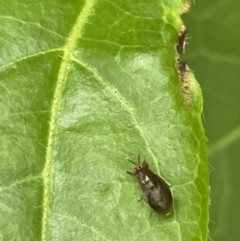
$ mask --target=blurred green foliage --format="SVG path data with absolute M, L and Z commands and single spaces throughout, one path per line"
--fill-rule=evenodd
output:
M 186 52 L 183 57 L 194 72 L 202 88 L 204 99 L 204 123 L 209 142 L 208 144 L 210 164 L 211 206 L 210 207 L 210 238 L 217 241 L 234 241 L 239 240 L 240 234 L 240 211 L 239 207 L 240 199 L 240 190 L 239 185 L 240 177 L 239 173 L 240 169 L 240 82 L 240 39 L 239 28 L 240 16 L 239 12 L 240 8 L 240 2 L 236 0 L 217 0 L 213 1 L 198 1 L 192 6 L 191 11 L 182 16 L 189 31 L 189 43 L 186 47 Z

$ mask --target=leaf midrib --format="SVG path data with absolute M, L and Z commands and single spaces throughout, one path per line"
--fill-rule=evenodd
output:
M 58 115 L 58 111 L 60 106 L 61 100 L 62 91 L 64 86 L 64 80 L 67 74 L 68 69 L 68 65 L 71 60 L 74 48 L 75 48 L 78 39 L 81 35 L 82 30 L 88 18 L 91 14 L 96 1 L 97 0 L 90 0 L 85 2 L 86 3 L 78 17 L 75 24 L 70 32 L 69 36 L 66 40 L 66 45 L 65 43 L 63 58 L 60 67 L 53 100 L 51 111 L 49 128 L 47 149 L 46 154 L 46 161 L 45 166 L 43 172 L 44 192 L 43 199 L 43 210 L 42 225 L 41 240 L 47 240 L 47 221 L 48 215 L 51 211 L 49 206 L 50 200 L 51 185 L 53 169 L 52 170 L 53 160 L 54 135 L 56 132 L 57 121 Z

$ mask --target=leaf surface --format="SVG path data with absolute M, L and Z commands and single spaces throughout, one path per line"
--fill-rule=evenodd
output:
M 208 219 L 208 173 L 206 153 L 206 142 L 200 116 L 202 107 L 201 90 L 190 72 L 186 80 L 188 92 L 184 91 L 176 66 L 176 57 L 175 46 L 182 23 L 179 14 L 184 7 L 185 1 L 122 1 L 60 1 L 20 1 L 1 2 L 1 55 L 0 82 L 1 112 L 0 127 L 2 139 L 0 149 L 1 160 L 0 195 L 0 235 L 3 240 L 177 240 L 206 240 Z M 141 194 L 138 181 L 125 173 L 133 167 L 127 162 L 127 158 L 135 160 L 138 153 L 148 162 L 152 170 L 171 184 L 174 200 L 174 210 L 168 217 L 154 212 L 150 218 L 150 208 L 147 203 L 137 201 Z

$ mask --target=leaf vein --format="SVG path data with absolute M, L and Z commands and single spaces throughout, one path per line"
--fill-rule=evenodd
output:
M 24 179 L 18 180 L 12 183 L 8 186 L 4 186 L 0 187 L 0 193 L 9 189 L 13 187 L 21 184 L 27 182 L 38 179 L 38 178 L 42 178 L 41 174 L 37 174 L 39 175 L 28 177 L 27 177 Z
M 125 109 L 130 115 L 132 119 L 135 124 L 136 128 L 140 134 L 142 138 L 145 143 L 146 147 L 147 148 L 150 155 L 151 155 L 156 167 L 158 175 L 160 172 L 155 156 L 152 151 L 148 142 L 144 135 L 140 125 L 139 124 L 137 120 L 136 115 L 134 111 L 134 109 L 126 99 L 118 92 L 116 88 L 107 81 L 103 79 L 103 77 L 99 74 L 97 70 L 92 68 L 92 67 L 81 61 L 73 57 L 72 60 L 74 61 L 78 64 L 82 66 L 87 70 L 92 73 L 94 77 L 98 80 L 101 85 L 109 89 L 111 93 L 122 105 Z
M 18 59 L 16 59 L 8 63 L 1 66 L 0 67 L 0 71 L 1 71 L 13 65 L 17 64 L 17 63 L 30 58 L 36 57 L 40 55 L 42 55 L 53 52 L 61 51 L 64 49 L 60 48 L 53 48 L 55 49 L 50 49 L 46 51 L 42 51 L 32 54 L 24 56 Z
M 46 157 L 46 161 L 45 166 L 43 172 L 44 184 L 43 207 L 42 227 L 41 234 L 41 240 L 47 240 L 47 229 L 48 223 L 47 219 L 50 212 L 50 200 L 52 175 L 53 171 L 52 169 L 54 154 L 53 155 L 54 140 L 54 136 L 57 131 L 57 125 L 58 111 L 60 106 L 61 100 L 62 91 L 64 86 L 64 81 L 67 74 L 68 69 L 68 65 L 75 47 L 78 39 L 81 35 L 82 30 L 88 18 L 92 13 L 95 2 L 95 0 L 90 0 L 85 2 L 86 3 L 78 17 L 74 26 L 71 31 L 64 47 L 64 53 L 62 61 L 60 67 L 56 86 L 51 110 L 50 119 L 48 139 Z
M 81 226 L 85 227 L 89 229 L 106 240 L 109 241 L 113 241 L 109 239 L 98 230 L 95 228 L 91 226 L 90 226 L 84 222 L 77 219 L 68 215 L 66 215 L 58 213 L 51 213 L 54 215 L 67 219 L 81 225 Z

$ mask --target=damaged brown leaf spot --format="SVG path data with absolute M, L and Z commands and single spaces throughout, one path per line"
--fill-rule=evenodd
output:
M 187 68 L 187 63 L 185 61 L 181 61 L 179 58 L 178 67 L 183 81 L 185 79 L 188 71 Z
M 183 25 L 178 35 L 176 47 L 177 55 L 176 61 L 177 63 L 178 72 L 179 72 L 181 77 L 181 81 L 184 82 L 184 78 L 186 77 L 187 69 L 187 65 L 185 61 L 181 60 L 180 54 L 181 55 L 184 51 L 185 45 L 185 41 L 188 31 L 184 25 Z
M 188 67 L 186 62 L 179 59 L 178 60 L 178 68 L 180 73 L 181 87 L 181 92 L 183 96 L 185 104 L 190 104 L 191 100 L 191 96 L 189 84 L 188 76 L 188 72 L 190 71 Z
M 176 67 L 179 74 L 180 84 L 180 91 L 183 97 L 184 101 L 185 104 L 189 105 L 191 101 L 191 93 L 189 81 L 188 76 L 188 72 L 189 74 L 190 70 L 188 67 L 186 62 L 181 59 L 181 54 L 185 53 L 184 52 L 185 47 L 185 43 L 188 32 L 187 28 L 183 25 L 182 26 L 178 34 L 176 41 Z M 195 3 L 195 0 L 187 0 L 183 8 L 181 9 L 180 14 L 181 15 L 186 12 L 190 10 L 191 5 Z
M 195 3 L 195 0 L 188 0 L 185 5 L 182 9 L 180 13 L 181 16 L 184 12 L 185 13 L 188 12 L 191 6 L 191 5 Z
M 180 55 L 184 52 L 185 44 L 185 40 L 188 33 L 188 32 L 187 28 L 183 25 L 178 35 L 176 43 L 177 59 L 176 57 L 177 67 L 179 72 L 181 76 L 181 80 L 183 83 L 183 79 L 182 79 L 187 71 L 186 68 L 186 62 L 181 60 Z
M 187 66 L 187 63 L 181 59 L 180 55 L 184 52 L 186 36 L 187 36 L 188 32 L 187 28 L 183 25 L 178 35 L 176 43 L 177 59 L 176 57 L 177 67 L 181 84 L 181 86 L 180 90 L 184 100 L 185 104 L 186 104 L 188 105 L 191 101 L 190 95 L 191 97 L 189 85 L 187 77 L 189 70 Z
M 185 39 L 188 32 L 188 31 L 185 26 L 183 26 L 178 36 L 177 42 L 176 49 L 179 54 L 182 54 L 184 51 L 185 43 Z

